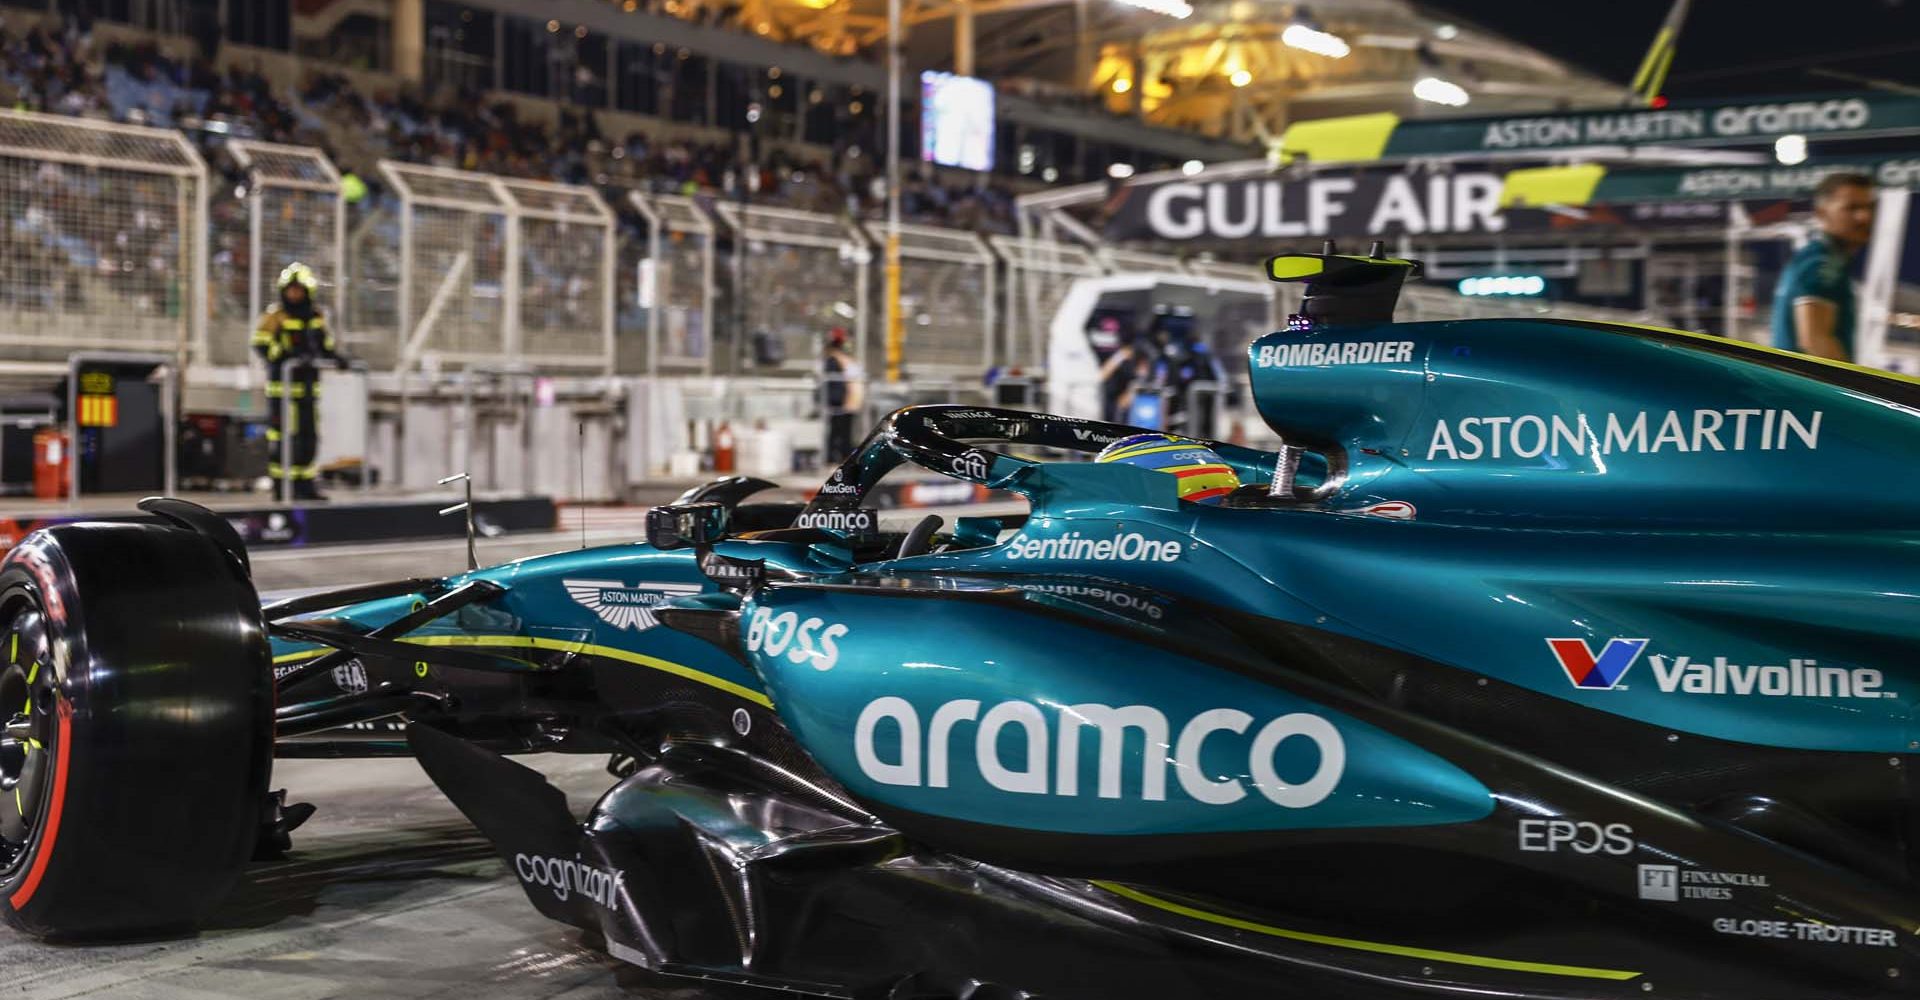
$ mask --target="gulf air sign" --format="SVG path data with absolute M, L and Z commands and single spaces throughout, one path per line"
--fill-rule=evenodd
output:
M 1268 178 L 1179 181 L 1126 189 L 1106 229 L 1110 238 L 1178 241 L 1279 240 L 1322 237 L 1500 233 L 1508 227 L 1499 205 L 1504 177 L 1490 172 L 1428 174 L 1370 171 L 1319 175 L 1287 180 Z

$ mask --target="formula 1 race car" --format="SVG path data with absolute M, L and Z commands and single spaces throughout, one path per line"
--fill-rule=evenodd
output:
M 614 957 L 662 972 L 830 996 L 1837 998 L 1920 996 L 1920 803 L 1908 775 L 1920 761 L 1920 383 L 1881 373 L 1678 331 L 1542 319 L 1391 325 L 1393 303 L 1413 261 L 1326 253 L 1275 257 L 1270 277 L 1308 282 L 1303 312 L 1248 351 L 1255 401 L 1284 445 L 1263 451 L 1024 411 L 940 404 L 892 413 L 807 505 L 750 503 L 755 481 L 725 480 L 650 513 L 647 543 L 571 551 L 435 579 L 367 586 L 258 606 L 240 542 L 219 518 L 176 500 L 147 501 L 151 524 L 81 524 L 39 531 L 0 563 L 0 615 L 7 623 L 0 752 L 0 913 L 28 933 L 74 936 L 192 927 L 256 852 L 282 849 L 301 812 L 268 793 L 272 755 L 410 754 L 491 841 L 541 913 L 587 930 Z M 863 498 L 903 462 L 1025 498 L 1030 511 L 882 531 Z M 611 754 L 618 779 L 583 820 L 541 775 L 507 758 L 532 749 Z M 341 724 L 397 717 L 405 735 L 339 736 Z M 1096 451 L 1109 461 L 1041 460 Z

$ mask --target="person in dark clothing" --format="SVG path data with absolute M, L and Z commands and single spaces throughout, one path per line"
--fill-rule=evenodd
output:
M 268 470 L 278 499 L 285 499 L 286 481 L 291 480 L 294 499 L 323 500 L 317 489 L 315 460 L 318 446 L 317 403 L 319 392 L 319 361 L 326 358 L 344 370 L 351 362 L 336 349 L 335 339 L 314 299 L 318 281 L 310 268 L 298 262 L 287 265 L 278 278 L 280 302 L 262 317 L 253 334 L 252 345 L 267 365 L 266 393 L 270 416 L 268 439 L 271 452 Z M 283 435 L 289 436 L 290 460 L 283 465 Z
M 849 336 L 845 328 L 835 327 L 828 332 L 822 357 L 820 375 L 822 408 L 827 416 L 826 460 L 834 464 L 844 460 L 853 451 L 855 426 L 864 407 L 865 383 L 865 370 L 848 350 Z

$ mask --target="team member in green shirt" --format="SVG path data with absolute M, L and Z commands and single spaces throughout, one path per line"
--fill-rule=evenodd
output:
M 1772 316 L 1774 346 L 1839 361 L 1853 362 L 1856 312 L 1854 292 L 1847 273 L 1848 263 L 1869 242 L 1875 214 L 1874 183 L 1870 177 L 1857 173 L 1833 173 L 1824 178 L 1815 189 L 1814 214 L 1821 231 L 1792 256 L 1775 289 Z

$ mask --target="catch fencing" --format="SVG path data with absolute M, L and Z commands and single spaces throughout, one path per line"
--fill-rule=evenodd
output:
M 903 362 L 908 377 L 949 376 L 978 379 L 992 364 L 996 325 L 996 259 L 983 237 L 969 231 L 904 223 L 899 227 L 901 267 L 901 312 L 903 323 Z M 868 231 L 875 245 L 884 245 L 885 226 L 869 223 Z
M 693 198 L 673 195 L 646 196 L 632 191 L 630 201 L 648 221 L 647 256 L 642 262 L 637 294 L 646 316 L 645 370 L 649 372 L 712 372 L 716 265 L 715 225 Z
M 399 198 L 399 272 L 397 341 L 400 367 L 411 367 L 424 359 L 482 366 L 612 370 L 614 351 L 614 216 L 594 189 L 381 160 L 379 168 Z
M 208 170 L 199 154 L 180 132 L 26 112 L 0 111 L 0 256 L 0 345 L 11 359 L 59 361 L 78 349 L 160 352 L 182 358 L 207 356 L 207 298 Z
M 815 370 L 822 336 L 834 326 L 849 329 L 858 357 L 867 357 L 870 276 L 874 253 L 857 225 L 843 218 L 825 214 L 718 201 L 714 209 L 730 231 L 734 250 L 728 276 L 745 336 L 736 340 L 732 358 L 721 369 L 735 374 L 806 373 Z
M 229 141 L 226 148 L 247 177 L 242 187 L 246 226 L 244 244 L 215 259 L 226 264 L 215 278 L 222 289 L 230 291 L 238 284 L 243 294 L 220 297 L 244 305 L 248 325 L 278 300 L 275 283 L 282 268 L 297 261 L 311 268 L 319 284 L 319 301 L 332 311 L 333 326 L 342 327 L 340 310 L 348 298 L 346 258 L 346 211 L 338 170 L 319 149 L 242 139 Z M 214 343 L 213 361 L 233 363 L 235 350 L 245 346 L 246 339 L 223 325 L 222 334 Z M 348 342 L 347 349 L 358 355 L 357 345 Z
M 1007 263 L 1005 326 L 1000 356 L 1006 365 L 1026 366 L 1031 372 L 1045 370 L 1048 334 L 1058 308 L 1077 278 L 1100 276 L 1103 269 L 1092 253 L 1080 246 L 1060 240 L 995 235 L 989 238 L 993 248 Z

